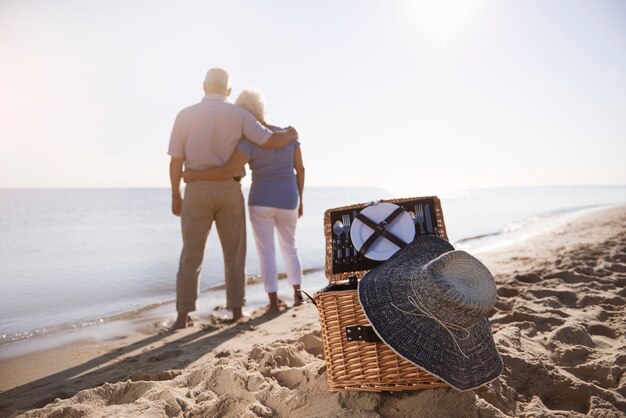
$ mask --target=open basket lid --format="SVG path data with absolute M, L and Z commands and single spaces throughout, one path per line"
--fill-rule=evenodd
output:
M 435 196 L 420 196 L 422 197 L 396 198 L 373 202 L 372 201 L 327 209 L 324 213 L 325 259 L 325 275 L 331 283 L 337 283 L 346 281 L 353 277 L 359 280 L 366 272 L 384 262 L 360 255 L 352 242 L 352 232 L 358 213 L 369 207 L 375 207 L 385 203 L 389 203 L 402 207 L 409 215 L 413 224 L 412 228 L 416 234 L 407 241 L 412 241 L 415 236 L 424 234 L 435 235 L 447 240 L 445 224 L 440 200 Z M 426 219 L 430 216 L 432 220 L 431 224 L 423 225 L 428 231 L 417 233 L 418 225 L 413 215 L 417 212 L 418 206 L 423 207 Z M 332 227 L 339 222 L 345 224 L 344 216 L 349 218 L 353 222 L 349 233 L 341 235 L 341 243 L 337 242 L 339 237 Z M 338 256 L 339 244 L 346 243 L 351 258 L 349 263 L 344 263 Z M 372 229 L 364 227 L 362 232 L 364 240 L 372 234 Z M 394 254 L 399 249 L 392 244 L 386 244 L 394 247 Z M 372 247 L 371 251 L 380 251 L 380 248 Z M 377 240 L 384 241 L 380 236 Z M 392 226 L 394 231 L 398 227 Z

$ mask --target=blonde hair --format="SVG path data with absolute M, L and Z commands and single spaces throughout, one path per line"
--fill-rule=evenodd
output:
M 235 104 L 244 108 L 251 112 L 259 121 L 263 122 L 265 118 L 265 101 L 264 97 L 261 92 L 255 89 L 246 89 L 241 92 L 236 100 Z

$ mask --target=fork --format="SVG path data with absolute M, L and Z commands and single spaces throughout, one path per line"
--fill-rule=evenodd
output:
M 422 235 L 424 230 L 424 211 L 423 206 L 422 204 L 418 204 L 414 206 L 415 210 L 415 222 L 419 227 L 419 235 Z
M 344 214 L 346 215 L 342 215 L 343 229 L 344 234 L 346 238 L 346 242 L 351 239 L 350 238 L 350 232 L 351 222 L 349 214 Z M 344 262 L 349 262 L 350 258 L 350 249 L 346 243 L 346 245 L 344 255 Z
M 334 262 L 339 264 L 339 260 L 342 256 L 341 243 L 341 236 L 343 233 L 343 226 L 338 219 L 333 225 L 332 230 L 334 234 L 338 237 L 333 242 L 333 251 L 337 250 L 336 251 L 337 255 L 336 259 L 333 255 Z

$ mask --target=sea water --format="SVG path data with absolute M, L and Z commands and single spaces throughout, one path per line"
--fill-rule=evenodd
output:
M 81 326 L 89 326 L 134 311 L 171 303 L 175 296 L 175 278 L 181 246 L 180 219 L 170 213 L 170 189 L 0 189 L 0 345 L 29 337 Z M 559 186 L 468 190 L 440 196 L 449 238 L 456 247 L 476 252 L 544 230 L 584 210 L 626 203 L 626 186 Z M 414 197 L 414 195 L 392 196 L 387 190 L 371 188 L 309 188 L 305 190 L 304 215 L 298 222 L 297 244 L 305 274 L 302 287 L 312 293 L 327 283 L 323 272 L 325 260 L 323 214 L 328 208 L 389 198 Z M 223 304 L 223 260 L 216 232 L 212 231 L 209 237 L 201 279 L 201 309 L 208 311 L 216 304 Z M 251 277 L 259 274 L 259 266 L 250 227 L 248 227 L 247 275 Z M 267 299 L 261 284 L 247 286 L 247 307 L 261 306 Z M 279 271 L 284 271 L 282 261 L 278 252 Z M 281 280 L 280 289 L 288 290 L 288 284 Z

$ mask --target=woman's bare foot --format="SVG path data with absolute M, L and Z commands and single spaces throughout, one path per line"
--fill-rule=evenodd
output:
M 276 313 L 280 311 L 281 307 L 286 307 L 286 305 L 283 301 L 278 298 L 277 293 L 278 292 L 270 292 L 269 294 L 268 292 L 269 302 L 270 302 L 268 307 L 266 310 L 267 313 Z
M 170 329 L 173 330 L 182 329 L 193 325 L 193 323 L 191 319 L 188 314 L 189 313 L 178 313 L 177 319 L 175 321 L 171 326 Z
M 299 306 L 303 304 L 303 298 L 300 289 L 300 285 L 295 285 L 293 286 L 294 290 L 294 306 Z
M 269 304 L 266 310 L 266 313 L 276 313 L 280 311 L 280 308 L 278 304 L 274 305 L 270 304 L 270 306 Z

